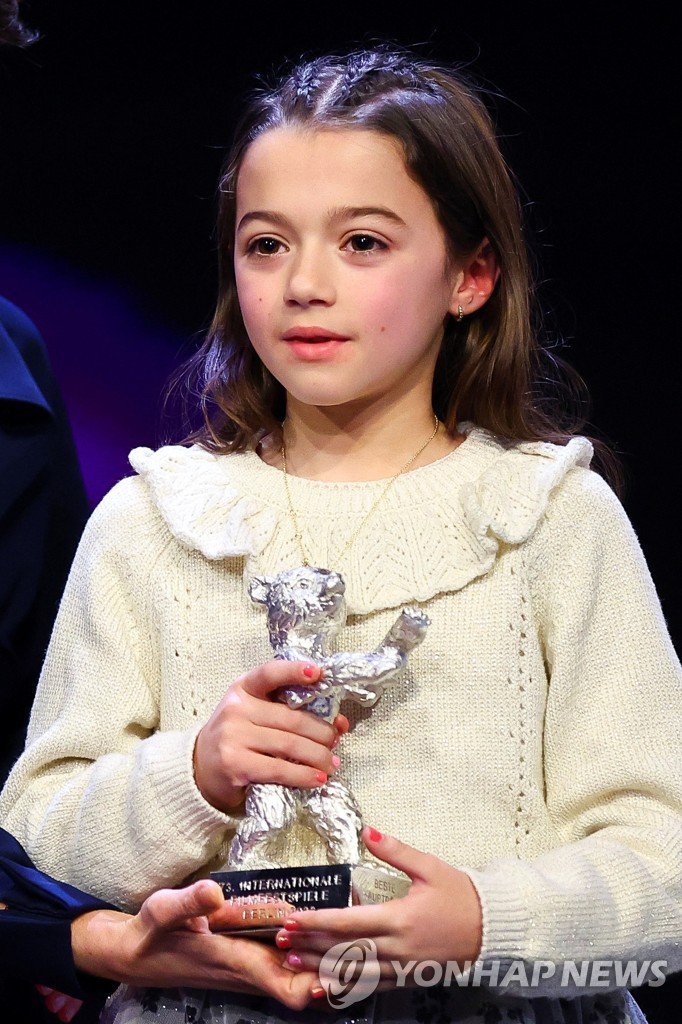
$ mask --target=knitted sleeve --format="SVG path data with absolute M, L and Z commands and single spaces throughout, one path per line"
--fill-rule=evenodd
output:
M 160 653 L 149 606 L 148 583 L 151 569 L 167 541 L 163 526 L 145 497 L 138 477 L 120 481 L 96 508 L 85 529 L 72 566 L 48 648 L 29 725 L 26 750 L 15 765 L 0 799 L 0 818 L 41 870 L 130 911 L 157 887 L 177 884 L 213 856 L 233 819 L 207 804 L 193 779 L 193 750 L 198 727 L 182 731 L 159 731 Z
M 594 470 L 575 468 L 550 502 L 544 519 L 529 542 L 534 612 L 543 647 L 549 684 L 544 729 L 544 768 L 547 807 L 561 840 L 560 846 L 531 861 L 503 858 L 468 872 L 478 891 L 483 911 L 483 944 L 480 963 L 525 961 L 530 967 L 511 975 L 508 990 L 531 997 L 568 996 L 637 984 L 682 968 L 682 670 L 668 631 L 658 596 L 634 529 L 614 492 Z M 536 968 L 536 987 L 525 988 L 532 962 L 547 961 L 546 969 Z M 642 967 L 664 961 L 642 976 Z

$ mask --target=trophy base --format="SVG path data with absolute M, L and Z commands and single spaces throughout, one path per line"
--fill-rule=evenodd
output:
M 350 906 L 352 902 L 351 864 L 326 864 L 298 867 L 240 869 L 212 872 L 210 877 L 221 885 L 226 902 L 242 907 L 243 925 L 226 931 L 222 934 L 245 936 L 266 939 L 272 938 L 281 927 L 281 922 L 290 911 L 272 908 L 273 902 L 284 901 L 296 910 L 340 908 Z
M 210 877 L 221 885 L 226 902 L 242 907 L 243 925 L 224 931 L 222 934 L 268 940 L 275 936 L 283 920 L 291 911 L 273 907 L 273 902 L 285 902 L 297 910 L 337 909 L 355 905 L 378 904 L 405 895 L 411 884 L 408 878 L 395 875 L 380 867 L 365 865 L 352 865 L 347 863 L 293 867 L 219 871 L 211 873 Z

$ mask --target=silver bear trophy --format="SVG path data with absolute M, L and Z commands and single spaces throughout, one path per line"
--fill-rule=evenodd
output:
M 406 666 L 408 653 L 422 642 L 430 621 L 424 612 L 412 606 L 403 610 L 382 642 L 374 650 L 337 653 L 328 652 L 328 643 L 346 623 L 345 583 L 337 572 L 315 567 L 300 567 L 283 571 L 274 576 L 253 576 L 248 589 L 253 601 L 266 607 L 269 636 L 275 658 L 313 662 L 323 670 L 318 684 L 286 687 L 277 692 L 277 698 L 293 709 L 302 709 L 332 723 L 345 698 L 369 707 L 377 703 L 385 685 Z M 346 783 L 336 775 L 316 789 L 295 788 L 274 784 L 252 783 L 247 790 L 245 813 L 229 849 L 228 867 L 279 867 L 265 856 L 265 848 L 276 835 L 300 820 L 315 830 L 324 841 L 330 862 L 358 865 L 362 860 L 361 815 L 357 802 Z

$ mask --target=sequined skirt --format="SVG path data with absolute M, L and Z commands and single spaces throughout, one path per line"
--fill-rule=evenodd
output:
M 525 998 L 497 995 L 484 988 L 434 988 L 404 989 L 378 994 L 339 1012 L 312 1008 L 301 1011 L 288 1009 L 276 1000 L 233 993 L 185 989 L 163 990 L 134 988 L 124 985 L 118 988 L 108 1000 L 100 1018 L 100 1024 L 647 1024 L 646 1019 L 628 990 L 624 989 L 575 998 Z

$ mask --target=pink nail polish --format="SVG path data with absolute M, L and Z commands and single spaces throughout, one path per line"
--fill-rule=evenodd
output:
M 317 670 L 315 666 L 306 666 L 303 670 L 303 675 L 307 677 L 307 678 L 311 678 L 315 675 Z
M 302 959 L 298 954 L 294 953 L 289 953 L 287 957 L 287 961 L 291 966 L 298 967 L 302 966 Z
M 341 764 L 341 760 L 339 756 L 333 754 L 332 759 L 332 763 L 334 768 L 338 768 Z
M 315 776 L 316 780 L 322 785 L 326 783 L 328 778 L 327 774 L 321 771 L 316 771 Z

